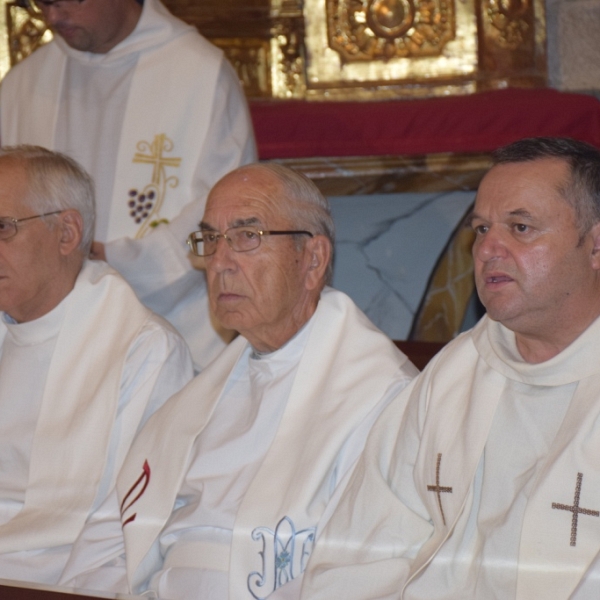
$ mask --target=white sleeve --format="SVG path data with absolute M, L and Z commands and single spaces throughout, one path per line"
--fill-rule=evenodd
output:
M 132 286 L 144 304 L 162 314 L 167 314 L 188 291 L 202 280 L 202 273 L 195 271 L 189 259 L 186 241 L 189 233 L 196 230 L 203 215 L 208 192 L 219 179 L 236 167 L 258 160 L 249 110 L 238 78 L 229 62 L 224 58 L 218 78 L 209 129 L 204 140 L 199 140 L 202 150 L 193 178 L 194 195 L 179 214 L 167 224 L 162 224 L 142 239 L 121 238 L 105 244 L 107 262 L 121 273 Z
M 413 470 L 418 452 L 425 403 L 420 404 L 419 385 L 424 379 L 417 378 L 395 398 L 381 414 L 369 436 L 365 449 L 340 500 L 336 509 L 318 539 L 303 578 L 301 599 L 328 600 L 335 597 L 347 600 L 396 599 L 410 571 L 411 564 L 422 545 L 433 533 L 433 526 L 413 483 Z
M 112 492 L 106 500 L 90 517 L 72 549 L 70 556 L 59 581 L 59 585 L 77 589 L 121 593 L 128 593 L 124 544 L 116 488 Z
M 193 369 L 190 355 L 184 340 L 162 319 L 154 315 L 130 348 L 126 361 L 121 382 L 121 393 L 116 420 L 112 430 L 105 470 L 90 517 L 72 548 L 69 559 L 60 579 L 60 584 L 85 589 L 113 592 L 127 592 L 123 539 L 121 527 L 120 513 L 115 488 L 115 480 L 135 435 L 151 415 L 171 396 L 177 392 L 193 378 Z
M 156 315 L 152 316 L 130 348 L 124 366 L 120 388 L 120 398 L 115 421 L 111 434 L 104 474 L 93 506 L 93 510 L 99 507 L 115 485 L 116 478 L 135 436 L 149 417 L 173 395 L 186 385 L 193 377 L 193 366 L 189 350 L 182 337 L 163 319 Z

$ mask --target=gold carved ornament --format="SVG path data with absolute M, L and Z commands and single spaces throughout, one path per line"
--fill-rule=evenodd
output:
M 357 61 L 386 60 L 397 58 L 432 56 L 440 55 L 446 43 L 455 38 L 454 15 L 454 0 L 426 0 L 419 2 L 412 0 L 327 0 L 327 10 L 329 41 L 330 47 L 338 52 L 344 63 Z
M 39 47 L 43 45 L 52 39 L 52 34 L 46 24 L 40 11 L 27 0 L 14 0 L 5 2 L 4 11 L 5 27 L 8 39 L 8 57 L 2 56 L 2 63 L 1 67 L 2 75 L 10 68 L 28 56 Z

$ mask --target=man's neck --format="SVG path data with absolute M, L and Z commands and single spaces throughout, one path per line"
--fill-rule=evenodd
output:
M 127 9 L 124 13 L 121 27 L 120 27 L 116 36 L 112 38 L 105 44 L 94 52 L 100 54 L 105 54 L 109 52 L 124 40 L 131 35 L 136 28 L 141 17 L 143 7 L 141 3 L 136 0 L 123 0 L 127 2 Z
M 559 354 L 574 342 L 600 315 L 600 313 L 594 312 L 577 327 L 573 327 L 566 330 L 561 328 L 561 324 L 557 323 L 554 331 L 547 336 L 515 332 L 515 339 L 517 348 L 522 358 L 527 362 L 533 364 L 538 364 L 550 360 Z

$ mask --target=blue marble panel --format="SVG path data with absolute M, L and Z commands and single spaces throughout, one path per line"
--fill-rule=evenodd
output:
M 347 293 L 379 328 L 393 339 L 406 339 L 432 270 L 449 237 L 474 200 L 475 192 L 445 192 L 441 193 L 400 194 L 334 197 L 330 199 L 337 234 L 333 286 Z

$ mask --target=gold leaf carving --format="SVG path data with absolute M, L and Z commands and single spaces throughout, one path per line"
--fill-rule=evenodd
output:
M 362 61 L 387 60 L 398 58 L 415 58 L 441 55 L 445 45 L 455 37 L 455 17 L 453 0 L 327 0 L 326 4 L 329 44 L 332 49 L 338 52 L 343 63 Z
M 515 49 L 529 41 L 532 35 L 532 28 L 530 25 L 532 17 L 532 6 L 530 0 L 484 0 L 483 8 L 491 26 L 493 31 L 492 37 L 498 46 L 508 49 Z
M 27 0 L 16 0 L 18 1 L 6 3 L 6 7 L 9 53 L 11 66 L 16 64 L 28 56 L 39 47 L 52 39 L 52 35 L 43 19 L 41 14 L 37 9 L 33 8 Z

